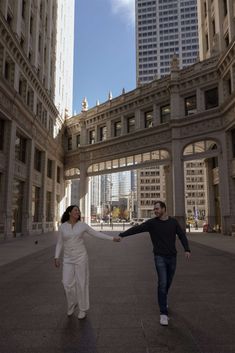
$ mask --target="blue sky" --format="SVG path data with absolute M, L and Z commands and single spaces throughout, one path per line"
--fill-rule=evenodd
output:
M 87 97 L 89 108 L 95 106 L 98 99 L 100 103 L 107 101 L 109 91 L 112 92 L 113 98 L 119 96 L 124 87 L 126 92 L 135 88 L 136 65 L 135 64 L 135 39 L 134 16 L 134 0 L 75 0 L 75 34 L 74 57 L 74 77 L 73 100 L 73 111 L 77 113 L 81 112 L 81 104 L 83 97 Z

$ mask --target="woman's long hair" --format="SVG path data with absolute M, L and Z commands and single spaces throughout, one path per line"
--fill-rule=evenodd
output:
M 61 223 L 63 223 L 67 222 L 70 218 L 70 214 L 73 208 L 76 207 L 77 207 L 79 211 L 80 211 L 79 207 L 76 205 L 70 205 L 63 214 L 61 219 Z M 79 216 L 78 221 L 82 220 L 81 219 L 81 216 Z

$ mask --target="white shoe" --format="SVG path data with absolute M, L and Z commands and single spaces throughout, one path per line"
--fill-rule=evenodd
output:
M 164 326 L 167 326 L 168 324 L 168 316 L 163 314 L 161 314 L 160 317 L 160 324 Z
M 74 304 L 68 309 L 67 314 L 69 316 L 71 316 L 74 312 L 77 306 L 77 304 Z
M 80 309 L 78 316 L 78 319 L 84 319 L 86 316 L 86 312 L 85 311 L 81 311 Z

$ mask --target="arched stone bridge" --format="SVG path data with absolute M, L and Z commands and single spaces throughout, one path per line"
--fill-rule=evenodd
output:
M 200 159 L 207 161 L 207 170 L 210 182 L 208 186 L 209 206 L 208 214 L 211 219 L 215 216 L 213 186 L 219 184 L 220 206 L 222 231 L 231 235 L 232 227 L 235 222 L 235 86 L 235 57 L 229 52 L 221 58 L 214 57 L 205 61 L 197 63 L 189 68 L 181 70 L 173 65 L 170 75 L 164 78 L 139 87 L 134 90 L 88 110 L 84 107 L 83 112 L 66 120 L 66 140 L 65 173 L 67 180 L 80 176 L 80 198 L 82 211 L 88 214 L 87 200 L 88 180 L 89 176 L 140 168 L 153 165 L 165 165 L 167 173 L 167 198 L 168 208 L 172 214 L 178 218 L 181 223 L 185 225 L 184 184 L 184 161 Z M 218 178 L 213 178 L 213 166 L 211 162 L 214 157 L 218 162 L 217 172 Z M 228 85 L 228 73 L 229 69 L 231 73 L 231 79 Z M 233 46 L 230 51 L 235 51 Z

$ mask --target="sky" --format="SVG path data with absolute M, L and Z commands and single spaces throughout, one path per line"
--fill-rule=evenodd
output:
M 95 106 L 97 101 L 101 104 L 108 100 L 109 91 L 111 91 L 113 98 L 120 96 L 124 87 L 127 92 L 135 88 L 136 82 L 135 41 L 134 12 L 135 0 L 75 0 L 74 70 L 73 101 L 73 112 L 78 114 L 81 110 L 81 104 L 84 97 L 88 99 L 88 108 Z

